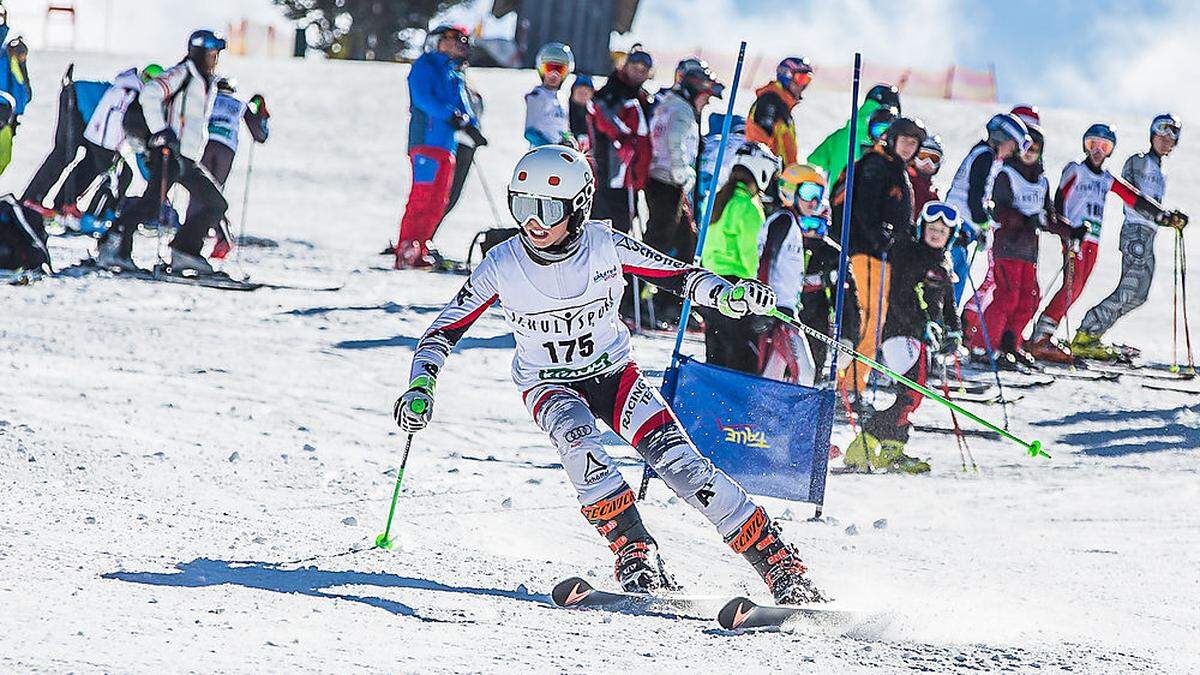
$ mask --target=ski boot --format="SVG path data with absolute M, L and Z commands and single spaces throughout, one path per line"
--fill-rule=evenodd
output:
M 1015 334 L 1011 331 L 1005 331 L 1001 339 L 1001 351 L 1017 366 L 1018 370 L 1039 370 L 1036 361 L 1032 355 L 1017 345 L 1017 339 Z
M 121 253 L 121 238 L 117 236 L 112 236 L 105 240 L 101 240 L 98 246 L 98 254 L 96 260 L 97 267 L 125 272 L 135 272 L 140 270 L 129 255 Z
M 844 466 L 848 469 L 863 473 L 869 473 L 875 463 L 880 444 L 876 438 L 864 431 L 859 433 L 846 449 L 843 459 Z
M 202 255 L 195 255 L 171 248 L 171 253 L 170 266 L 173 273 L 178 274 L 188 271 L 193 272 L 198 275 L 210 275 L 214 274 L 214 269 Z
M 807 570 L 793 546 L 784 543 L 780 538 L 780 527 L 769 519 L 762 507 L 758 507 L 740 530 L 726 540 L 733 550 L 743 555 L 764 581 L 778 605 L 792 605 L 829 601 L 805 574 Z
M 900 472 L 913 474 L 928 473 L 931 468 L 928 462 L 905 454 L 905 441 L 885 439 L 880 441 L 879 458 L 878 468 L 884 469 L 890 472 Z
M 1116 361 L 1119 357 L 1118 352 L 1111 347 L 1102 343 L 1099 336 L 1080 330 L 1076 334 L 1070 344 L 1070 352 L 1075 357 L 1103 361 Z
M 1026 350 L 1035 360 L 1068 365 L 1073 363 L 1074 359 L 1073 355 L 1054 343 L 1049 335 L 1044 335 L 1026 343 Z
M 660 588 L 669 588 L 675 586 L 666 574 L 654 540 L 646 531 L 636 507 L 633 490 L 627 486 L 615 495 L 582 508 L 583 515 L 606 539 L 615 555 L 614 577 L 625 592 L 648 593 Z

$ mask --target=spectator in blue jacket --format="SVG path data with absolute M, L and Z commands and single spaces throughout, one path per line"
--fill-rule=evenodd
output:
M 429 243 L 445 213 L 455 172 L 456 133 L 462 131 L 471 136 L 477 148 L 487 143 L 478 130 L 478 121 L 473 113 L 460 65 L 466 60 L 470 44 L 469 32 L 461 26 L 442 25 L 431 31 L 427 44 L 432 47 L 412 64 L 408 78 L 410 101 L 409 154 L 412 165 L 412 186 L 394 250 L 396 269 L 433 267 L 437 261 Z
M 0 44 L 4 45 L 0 70 L 0 91 L 8 92 L 15 102 L 13 130 L 19 125 L 19 119 L 32 99 L 33 95 L 26 64 L 28 48 L 19 36 L 8 41 L 9 28 L 4 17 L 0 17 Z

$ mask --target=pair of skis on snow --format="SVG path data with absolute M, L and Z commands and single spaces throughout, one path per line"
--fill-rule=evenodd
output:
M 76 277 L 96 272 L 107 271 L 112 272 L 117 277 L 196 286 L 221 290 L 242 291 L 247 292 L 264 288 L 271 289 L 296 290 L 319 292 L 333 292 L 341 289 L 342 285 L 320 287 L 273 283 L 236 279 L 223 272 L 204 275 L 185 275 L 174 271 L 164 264 L 157 264 L 151 269 L 141 269 L 134 271 L 121 271 L 100 267 L 95 259 L 87 258 L 79 263 L 47 276 Z
M 830 629 L 848 629 L 870 618 L 860 613 L 827 608 L 819 605 L 801 606 L 758 605 L 746 597 L 736 597 L 724 602 L 722 598 L 675 596 L 616 592 L 597 589 L 584 579 L 575 576 L 556 585 L 552 592 L 553 601 L 559 607 L 575 609 L 588 609 L 671 618 L 686 618 L 700 620 L 712 620 L 712 608 L 723 602 L 716 613 L 717 622 L 723 629 L 738 631 L 742 630 L 780 628 L 797 623 L 806 623 Z

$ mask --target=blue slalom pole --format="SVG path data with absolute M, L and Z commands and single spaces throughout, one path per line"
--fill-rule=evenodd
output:
M 740 45 L 726 113 L 722 125 L 722 131 L 715 162 L 715 168 L 709 184 L 698 228 L 697 244 L 694 253 L 693 264 L 699 265 L 715 202 L 719 179 L 731 129 L 734 108 L 743 67 L 747 43 L 743 40 Z M 685 297 L 682 307 L 670 364 L 664 375 L 661 393 L 668 402 L 673 401 L 676 384 L 675 375 L 691 308 L 691 301 Z M 655 474 L 649 464 L 645 463 L 638 495 L 639 500 L 643 499 L 647 491 L 650 478 Z
M 856 52 L 854 57 L 851 112 L 847 153 L 846 178 L 846 194 L 842 217 L 840 242 L 841 248 L 839 259 L 838 284 L 835 305 L 834 341 L 840 343 L 842 332 L 842 316 L 845 298 L 845 280 L 848 274 L 848 261 L 849 237 L 854 188 L 855 166 L 855 147 L 857 136 L 858 99 L 861 75 L 861 53 Z M 831 353 L 832 357 L 828 379 L 831 385 L 836 386 L 837 364 L 837 357 Z

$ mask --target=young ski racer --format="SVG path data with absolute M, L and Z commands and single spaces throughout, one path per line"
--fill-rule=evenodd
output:
M 946 249 L 957 233 L 960 221 L 957 210 L 941 201 L 927 203 L 916 222 L 913 237 L 898 237 L 895 245 L 888 311 L 883 331 L 882 360 L 890 368 L 921 384 L 925 384 L 929 359 L 927 350 L 949 356 L 959 349 L 962 337 L 953 299 L 953 276 Z M 846 467 L 863 471 L 880 470 L 923 474 L 931 469 L 928 462 L 906 455 L 905 447 L 912 426 L 909 419 L 923 401 L 923 396 L 911 388 L 898 388 L 895 401 L 889 408 L 874 413 L 864 422 L 862 431 L 848 447 L 844 460 Z
M 1071 231 L 1059 222 L 1043 167 L 1044 137 L 1040 127 L 1030 124 L 1028 128 L 1033 142 L 1027 151 L 1006 160 L 994 183 L 993 194 L 994 241 L 989 253 L 989 271 L 973 298 L 965 303 L 963 318 L 973 359 L 990 364 L 992 357 L 999 367 L 1012 369 L 1018 365 L 1034 366 L 1033 357 L 1024 349 L 1023 332 L 1037 311 L 1041 298 L 1038 282 L 1039 232 L 1046 230 L 1068 239 Z
M 829 228 L 828 208 L 823 201 L 827 185 L 826 177 L 820 168 L 805 164 L 792 164 L 779 173 L 778 188 L 781 208 L 769 217 L 760 234 L 759 280 L 771 285 L 777 295 L 779 309 L 827 336 L 831 336 L 831 316 L 836 301 L 839 248 L 826 238 Z M 804 337 L 798 331 L 774 319 L 772 325 L 759 341 L 760 373 L 765 377 L 811 386 L 821 379 L 826 351 L 825 344 L 813 336 Z M 850 348 L 857 341 L 859 316 L 852 276 L 848 273 L 842 341 Z
M 986 125 L 986 137 L 973 146 L 957 170 L 945 200 L 961 214 L 962 221 L 960 242 L 952 242 L 951 254 L 955 277 L 955 303 L 959 302 L 968 283 L 972 258 L 967 249 L 972 241 L 983 246 L 991 223 L 987 205 L 991 197 L 994 180 L 1004 161 L 1013 155 L 1025 152 L 1031 142 L 1026 123 L 1021 117 L 1008 113 L 994 115 Z
M 1060 363 L 1072 363 L 1073 357 L 1069 351 L 1052 342 L 1052 336 L 1070 307 L 1083 291 L 1097 258 L 1106 197 L 1109 192 L 1116 194 L 1126 205 L 1149 221 L 1164 225 L 1180 222 L 1158 204 L 1122 179 L 1115 177 L 1102 166 L 1116 146 L 1116 133 L 1106 124 L 1097 123 L 1090 126 L 1083 135 L 1084 161 L 1071 161 L 1064 167 L 1055 198 L 1056 210 L 1065 217 L 1072 229 L 1072 247 L 1064 249 L 1065 268 L 1062 285 L 1043 311 L 1036 324 L 1027 349 L 1036 359 Z
M 420 339 L 413 358 L 410 385 L 394 406 L 399 428 L 412 434 L 429 424 L 437 376 L 457 341 L 489 306 L 497 303 L 517 338 L 511 373 L 535 422 L 549 435 L 577 492 L 584 517 L 605 537 L 616 557 L 615 578 L 626 591 L 647 592 L 661 586 L 663 573 L 656 544 L 641 521 L 631 490 L 600 443 L 599 418 L 638 451 L 677 495 L 708 518 L 733 549 L 747 558 L 780 604 L 824 600 L 807 576 L 795 549 L 781 540 L 778 527 L 738 484 L 701 455 L 656 389 L 643 378 L 631 357 L 629 334 L 617 313 L 624 286 L 622 272 L 635 274 L 670 291 L 734 317 L 765 314 L 775 307 L 771 288 L 751 279 L 732 284 L 713 274 L 668 257 L 588 216 L 596 182 L 586 158 L 566 146 L 544 146 L 530 150 L 516 165 L 509 187 L 509 207 L 521 233 L 493 248 Z
M 574 56 L 569 46 L 558 42 L 553 42 L 545 44 L 538 52 L 535 67 L 542 83 L 525 95 L 526 112 L 524 138 L 534 147 L 543 145 L 567 143 L 571 139 L 568 114 L 559 93 L 566 78 L 574 68 Z
M 1120 352 L 1101 342 L 1101 337 L 1121 317 L 1146 302 L 1155 270 L 1154 243 L 1158 223 L 1150 220 L 1127 204 L 1124 208 L 1125 219 L 1120 236 L 1122 259 L 1121 273 L 1116 289 L 1086 314 L 1070 346 L 1073 356 L 1105 360 L 1116 359 Z M 1181 122 L 1172 114 L 1163 114 L 1154 118 L 1150 127 L 1150 147 L 1148 151 L 1130 156 L 1122 168 L 1122 178 L 1149 198 L 1161 203 L 1165 191 L 1166 179 L 1161 162 L 1175 148 L 1181 133 Z M 1168 215 L 1167 224 L 1182 229 L 1188 222 L 1187 216 L 1177 211 Z

